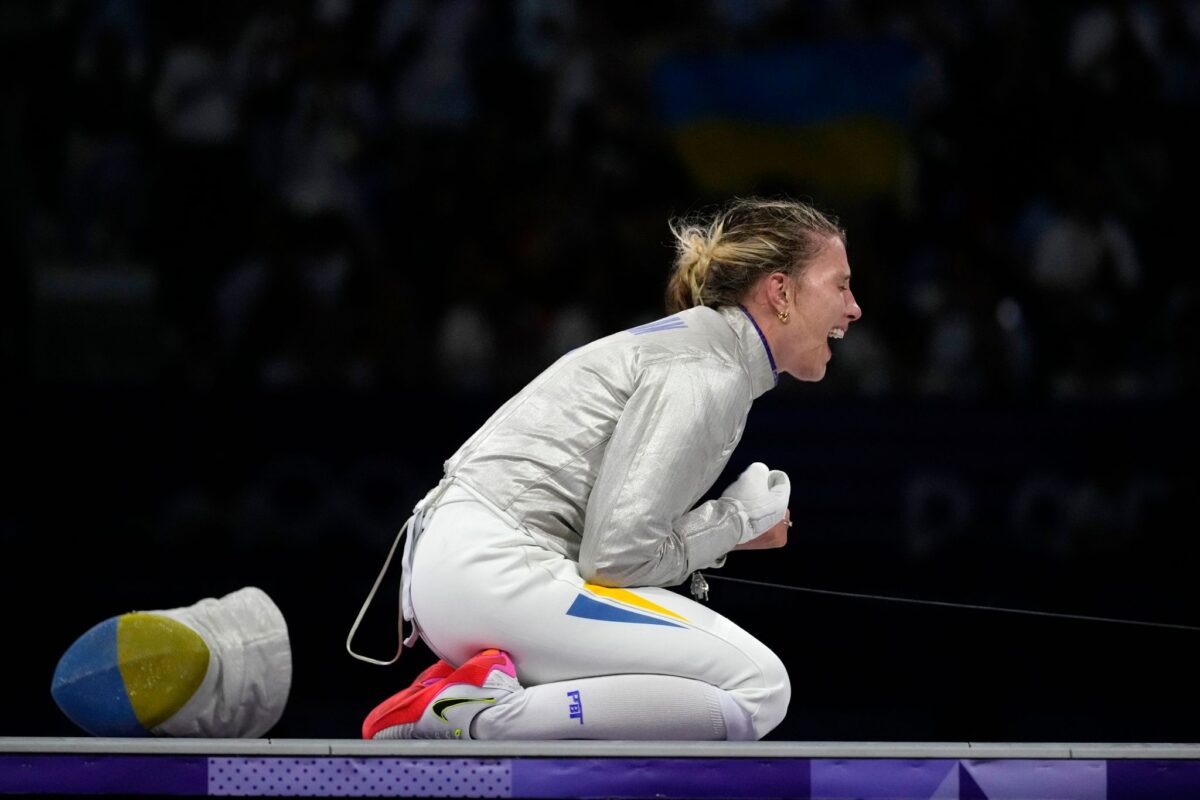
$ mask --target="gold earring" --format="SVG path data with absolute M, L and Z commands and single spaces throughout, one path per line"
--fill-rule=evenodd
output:
M 777 312 L 777 315 L 781 322 L 785 323 L 788 321 L 790 313 L 788 310 L 782 310 Z

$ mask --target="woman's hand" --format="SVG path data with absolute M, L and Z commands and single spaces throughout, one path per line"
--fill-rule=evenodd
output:
M 780 548 L 786 545 L 788 536 L 788 531 L 792 524 L 790 518 L 790 511 L 786 511 L 784 519 L 760 535 L 733 548 L 736 551 L 769 549 Z
M 736 503 L 744 513 L 749 524 L 740 536 L 737 545 L 747 544 L 752 540 L 765 534 L 773 525 L 772 520 L 779 520 L 781 516 L 786 515 L 790 496 L 790 481 L 786 473 L 780 470 L 771 470 L 763 462 L 754 462 L 727 488 L 721 497 Z

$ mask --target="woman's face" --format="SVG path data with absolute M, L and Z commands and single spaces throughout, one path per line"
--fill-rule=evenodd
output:
M 779 332 L 776 356 L 778 368 L 800 380 L 817 382 L 823 378 L 832 353 L 828 342 L 830 338 L 841 339 L 852 322 L 860 318 L 861 311 L 850 288 L 851 273 L 844 243 L 838 236 L 829 238 L 820 252 L 798 278 L 788 278 L 786 292 L 789 321 L 776 327 Z

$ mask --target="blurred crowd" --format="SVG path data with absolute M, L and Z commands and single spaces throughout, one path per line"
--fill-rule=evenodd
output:
M 1200 1 L 1170 0 L 1022 3 L 723 0 L 621 4 L 567 0 L 338 0 L 176 3 L 141 0 L 60 0 L 9 4 L 0 16 L 0 42 L 15 70 L 3 126 L 16 235 L 28 370 L 38 382 L 169 383 L 192 387 L 440 388 L 460 392 L 508 392 L 578 343 L 661 316 L 661 294 L 673 254 L 667 220 L 739 192 L 783 193 L 812 199 L 845 223 L 863 322 L 839 345 L 824 392 L 895 396 L 1160 398 L 1196 388 L 1198 293 L 1189 245 L 1200 136 Z M 717 187 L 697 181 L 663 120 L 651 77 L 664 60 L 686 54 L 750 53 L 815 43 L 893 41 L 911 51 L 918 65 L 905 97 L 905 180 L 892 192 L 840 193 L 771 175 L 752 185 Z
M 297 663 L 306 663 L 289 734 L 318 735 L 359 720 L 344 691 L 342 637 L 396 528 L 440 473 L 441 462 L 504 398 L 559 355 L 597 336 L 658 319 L 674 249 L 667 221 L 750 191 L 808 199 L 842 219 L 863 319 L 835 349 L 827 379 L 816 385 L 782 381 L 747 425 L 746 452 L 790 472 L 806 525 L 791 555 L 747 564 L 782 583 L 1184 622 L 1197 539 L 1174 521 L 1194 514 L 1195 468 L 1159 449 L 1191 437 L 1188 402 L 1159 408 L 1198 389 L 1200 288 L 1191 248 L 1200 152 L 1200 0 L 912 0 L 652 0 L 636 4 L 593 0 L 5 0 L 0 10 L 0 356 L 19 406 L 16 501 L 0 505 L 0 539 L 22 570 L 12 604 L 45 595 L 58 630 L 83 629 L 96 608 L 169 607 L 250 583 L 271 587 L 296 611 Z M 1093 628 L 999 629 L 958 617 L 894 616 L 854 605 L 806 606 L 809 621 L 872 650 L 835 660 L 828 708 L 814 700 L 794 738 L 892 737 L 879 708 L 907 708 L 909 740 L 1031 739 L 1073 722 L 1060 741 L 1098 729 L 1153 742 L 1163 731 L 1121 725 L 1172 709 L 1170 736 L 1191 722 L 1173 696 L 1156 703 L 1117 666 L 1180 663 L 1096 633 L 1105 647 L 1056 657 Z M 22 692 L 9 727 L 27 736 L 54 714 L 47 694 Z M 1033 636 L 1061 649 L 1016 663 L 991 645 Z M 1078 673 L 1104 685 L 1066 711 L 1037 693 L 1080 685 Z M 876 671 L 894 636 L 914 674 L 900 683 Z M 771 152 L 696 150 L 731 131 Z M 959 672 L 997 692 L 950 691 Z M 770 162 L 795 169 L 751 175 L 746 168 Z M 824 68 L 782 80 L 787 63 Z M 795 641 L 791 621 L 763 639 Z M 863 108 L 885 114 L 883 125 L 854 117 Z M 738 588 L 723 586 L 721 603 L 740 603 Z

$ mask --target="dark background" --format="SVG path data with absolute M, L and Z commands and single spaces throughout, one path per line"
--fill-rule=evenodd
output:
M 176 607 L 255 584 L 274 597 L 288 619 L 296 671 L 278 737 L 356 737 L 363 715 L 432 660 L 422 646 L 386 670 L 351 660 L 343 639 L 397 529 L 453 451 L 496 407 L 557 355 L 590 338 L 657 318 L 672 253 L 667 220 L 745 192 L 805 197 L 842 218 L 863 319 L 841 343 L 822 384 L 783 381 L 753 408 L 744 440 L 717 488 L 755 459 L 791 474 L 795 530 L 787 550 L 733 556 L 725 574 L 805 587 L 1196 625 L 1196 209 L 1200 10 L 1191 2 L 998 3 L 748 2 L 446 2 L 164 3 L 101 1 L 0 4 L 0 296 L 7 475 L 0 515 L 6 693 L 0 735 L 78 735 L 48 693 L 56 659 L 89 626 L 123 611 Z M 827 740 L 1196 741 L 1195 632 L 886 603 L 712 581 L 712 603 L 784 656 L 794 681 L 791 714 L 770 738 Z M 365 622 L 359 649 L 391 654 L 395 575 Z M 752 139 L 696 139 L 713 120 Z M 771 161 L 747 141 L 785 143 Z

